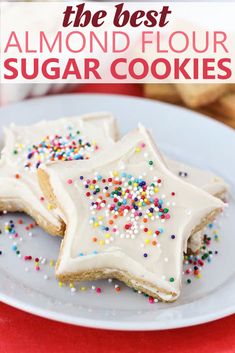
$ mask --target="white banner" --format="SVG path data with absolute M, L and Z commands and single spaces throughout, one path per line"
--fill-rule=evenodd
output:
M 42 2 L 30 3 L 26 2 L 16 3 L 5 2 L 1 3 L 1 26 L 0 39 L 1 59 L 0 77 L 1 83 L 141 83 L 190 83 L 194 82 L 203 83 L 227 83 L 235 82 L 235 32 L 234 25 L 235 3 L 216 2 L 204 3 L 171 3 L 141 2 L 133 3 L 73 2 Z

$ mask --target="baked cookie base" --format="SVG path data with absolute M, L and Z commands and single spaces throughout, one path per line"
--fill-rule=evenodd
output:
M 65 231 L 65 224 L 61 218 L 59 221 L 59 225 L 58 227 L 49 222 L 40 214 L 38 212 L 27 205 L 20 200 L 16 199 L 6 199 L 0 201 L 0 212 L 5 212 L 3 211 L 12 212 L 23 212 L 25 213 L 35 220 L 36 223 L 46 232 L 52 235 L 53 236 L 63 236 Z
M 41 189 L 45 197 L 50 203 L 53 209 L 57 208 L 57 201 L 50 184 L 50 179 L 48 174 L 42 169 L 38 169 L 37 174 L 38 178 L 38 182 Z
M 193 236 L 196 232 L 189 237 L 189 239 L 187 245 L 188 245 L 186 253 L 188 255 L 198 254 L 199 251 L 203 244 L 204 234 L 201 235 L 201 238 L 198 246 L 197 249 L 193 250 L 192 249 L 190 246 L 190 242 L 194 243 L 193 242 L 193 239 L 192 241 Z M 227 190 L 225 189 L 221 191 L 221 192 L 214 195 L 213 196 L 218 198 L 222 201 L 225 201 L 227 193 Z M 207 221 L 209 222 L 204 226 L 206 227 L 211 221 Z M 203 227 L 202 229 L 199 231 L 203 231 Z
M 89 270 L 84 272 L 76 273 L 69 273 L 58 275 L 56 275 L 57 279 L 64 283 L 69 282 L 74 282 L 92 281 L 102 279 L 107 279 L 111 278 L 116 279 L 124 283 L 129 287 L 146 294 L 161 301 L 166 302 L 174 302 L 178 297 L 177 293 L 173 292 L 168 292 L 148 282 L 133 276 L 129 273 L 125 271 L 116 269 L 102 268 L 104 269 Z M 165 300 L 157 293 L 160 293 L 172 297 L 168 300 Z M 59 259 L 56 266 L 59 266 Z

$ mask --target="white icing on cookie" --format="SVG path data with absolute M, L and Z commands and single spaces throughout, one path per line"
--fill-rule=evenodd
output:
M 82 162 L 76 161 L 70 162 L 70 168 L 66 168 L 65 163 L 56 163 L 41 167 L 48 173 L 53 191 L 66 221 L 66 233 L 62 245 L 56 270 L 56 274 L 60 277 L 92 270 L 107 270 L 114 275 L 115 271 L 128 272 L 135 280 L 145 281 L 144 286 L 156 295 L 166 300 L 172 300 L 179 296 L 181 287 L 182 265 L 183 252 L 189 236 L 196 225 L 200 224 L 202 219 L 215 210 L 222 209 L 224 205 L 221 201 L 196 187 L 185 182 L 173 174 L 166 166 L 151 137 L 141 125 L 138 129 L 128 134 L 107 152 L 101 153 L 91 160 Z
M 165 161 L 169 168 L 173 173 L 181 178 L 187 182 L 192 184 L 208 192 L 213 195 L 221 195 L 225 194 L 228 190 L 228 186 L 222 178 L 209 171 L 200 169 L 181 162 L 172 160 L 166 157 L 165 156 Z
M 26 207 L 38 213 L 44 219 L 56 227 L 60 227 L 60 222 L 58 210 L 51 210 L 51 206 L 42 197 L 42 193 L 38 184 L 36 171 L 39 166 L 48 161 L 61 159 L 62 160 L 89 158 L 112 145 L 117 136 L 116 122 L 110 113 L 96 113 L 79 117 L 62 118 L 62 119 L 51 121 L 42 121 L 34 125 L 20 127 L 13 124 L 8 128 L 4 128 L 5 136 L 5 146 L 2 151 L 0 163 L 0 201 L 6 205 L 15 202 L 20 210 Z

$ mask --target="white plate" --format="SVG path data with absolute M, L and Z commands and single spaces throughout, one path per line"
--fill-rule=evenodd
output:
M 28 124 L 43 119 L 54 119 L 66 115 L 84 114 L 93 111 L 112 111 L 117 117 L 123 134 L 136 126 L 139 121 L 151 128 L 158 143 L 163 150 L 172 156 L 201 167 L 208 168 L 224 177 L 231 186 L 231 199 L 226 218 L 222 218 L 222 225 L 217 224 L 222 241 L 213 245 L 219 252 L 203 270 L 201 280 L 194 279 L 190 285 L 184 285 L 180 299 L 172 304 L 155 303 L 151 305 L 144 296 L 135 293 L 121 284 L 121 292 L 117 293 L 114 289 L 115 282 L 100 281 L 94 285 L 101 287 L 102 293 L 98 294 L 91 289 L 91 284 L 85 284 L 87 290 L 82 292 L 81 285 L 76 285 L 78 289 L 73 295 L 69 287 L 59 287 L 53 275 L 53 268 L 47 263 L 41 266 L 41 271 L 35 271 L 33 262 L 27 262 L 19 258 L 11 248 L 14 241 L 4 234 L 0 235 L 0 249 L 3 253 L 0 257 L 0 298 L 3 302 L 32 313 L 63 322 L 99 328 L 137 330 L 167 329 L 192 325 L 210 321 L 231 314 L 235 312 L 235 239 L 234 235 L 235 223 L 234 213 L 235 209 L 234 191 L 235 161 L 234 155 L 235 147 L 235 131 L 201 115 L 181 108 L 144 99 L 110 95 L 60 95 L 46 98 L 30 100 L 0 109 L 0 120 L 2 125 L 14 121 L 18 124 Z M 60 240 L 49 236 L 38 228 L 33 229 L 31 238 L 23 225 L 15 224 L 22 241 L 15 239 L 22 254 L 52 259 L 56 259 L 59 247 Z M 29 223 L 30 219 L 23 215 L 8 215 L 0 216 L 0 227 L 4 229 L 4 222 L 13 219 L 15 223 L 20 218 Z M 48 280 L 43 279 L 45 275 L 49 276 Z

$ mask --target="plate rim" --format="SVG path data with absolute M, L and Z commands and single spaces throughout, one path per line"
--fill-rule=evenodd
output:
M 27 304 L 20 300 L 15 299 L 11 297 L 6 296 L 0 293 L 0 301 L 15 308 L 28 313 L 34 315 L 57 322 L 90 328 L 99 329 L 113 330 L 120 331 L 155 331 L 172 329 L 176 329 L 195 326 L 204 324 L 212 322 L 216 320 L 224 318 L 235 314 L 235 305 L 227 308 L 215 313 L 211 313 L 211 315 L 206 315 L 207 319 L 204 320 L 205 316 L 203 315 L 199 316 L 195 319 L 178 319 L 173 321 L 173 324 L 163 324 L 159 321 L 148 321 L 144 323 L 142 322 L 137 324 L 132 322 L 131 323 L 120 321 L 97 320 L 87 319 L 71 316 L 67 314 L 60 313 L 49 310 L 38 308 L 34 305 Z

